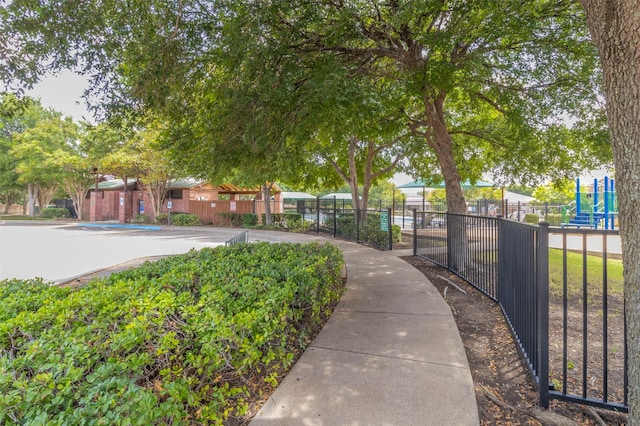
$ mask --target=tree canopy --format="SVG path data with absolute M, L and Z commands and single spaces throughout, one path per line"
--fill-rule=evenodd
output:
M 449 209 L 464 212 L 464 199 L 459 182 L 492 170 L 505 179 L 537 180 L 543 176 L 574 173 L 578 169 L 608 160 L 606 138 L 584 141 L 585 130 L 603 121 L 598 101 L 598 62 L 578 5 L 571 1 L 530 0 L 518 3 L 489 0 L 470 2 L 424 0 L 378 3 L 320 1 L 316 2 L 271 1 L 267 2 L 213 1 L 184 2 L 144 1 L 95 3 L 79 9 L 71 2 L 15 0 L 3 12 L 4 44 L 9 47 L 7 77 L 31 83 L 45 72 L 69 65 L 93 76 L 93 87 L 112 108 L 152 109 L 166 113 L 184 132 L 173 135 L 191 138 L 191 142 L 177 143 L 173 152 L 194 164 L 201 158 L 226 158 L 232 147 L 249 154 L 237 144 L 241 139 L 252 147 L 255 158 L 282 174 L 298 179 L 304 178 L 299 161 L 278 162 L 278 154 L 290 160 L 313 157 L 305 144 L 333 122 L 335 131 L 344 122 L 331 120 L 354 113 L 343 109 L 345 98 L 373 84 L 393 87 L 393 102 L 383 113 L 401 116 L 406 130 L 416 138 L 406 148 L 415 177 L 441 174 L 447 186 Z M 561 124 L 568 116 L 577 122 L 569 129 Z M 243 167 L 247 173 L 258 170 L 254 162 Z M 362 111 L 372 107 L 361 101 Z

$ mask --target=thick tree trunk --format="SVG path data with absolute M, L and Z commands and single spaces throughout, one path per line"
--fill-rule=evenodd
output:
M 445 183 L 447 206 L 447 210 L 450 214 L 447 224 L 450 235 L 454 235 L 450 239 L 452 247 L 449 267 L 456 271 L 461 272 L 465 270 L 465 255 L 468 243 L 466 228 L 466 223 L 463 217 L 456 215 L 463 215 L 467 213 L 466 200 L 461 185 L 461 180 L 455 160 L 453 149 L 453 141 L 446 127 L 442 106 L 444 98 L 439 101 L 433 102 L 425 101 L 426 113 L 431 132 L 428 142 L 436 154 Z
M 437 157 L 444 180 L 446 191 L 447 209 L 450 213 L 465 214 L 467 210 L 466 201 L 461 185 L 461 179 L 458 170 L 453 151 L 453 141 L 446 127 L 441 104 L 443 100 L 439 103 L 427 100 L 425 103 L 426 116 L 431 132 L 430 136 L 427 140 L 428 144 L 434 151 Z
M 35 217 L 35 207 L 36 201 L 38 197 L 38 186 L 33 184 L 28 184 L 27 186 L 28 196 L 28 200 L 27 204 L 28 214 L 29 217 Z
M 272 223 L 271 201 L 270 194 L 273 184 L 273 182 L 269 183 L 266 183 L 261 186 L 262 191 L 262 195 L 265 205 L 265 225 L 270 226 Z
M 609 1 L 581 0 L 592 37 L 598 48 L 603 70 L 603 77 L 609 127 L 614 152 L 616 187 L 619 199 L 619 215 L 623 254 L 624 284 L 627 330 L 630 425 L 635 426 L 640 425 L 640 261 L 640 221 L 637 216 L 640 211 L 640 16 L 637 0 L 615 0 Z

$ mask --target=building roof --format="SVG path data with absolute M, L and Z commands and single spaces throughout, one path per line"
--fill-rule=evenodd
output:
M 285 199 L 316 199 L 317 197 L 312 195 L 305 192 L 287 191 L 283 192 L 282 193 L 282 198 Z
M 444 182 L 435 185 L 429 182 L 424 182 L 422 179 L 411 181 L 402 185 L 397 186 L 398 189 L 421 188 L 445 188 Z M 486 181 L 478 180 L 473 183 L 467 179 L 465 182 L 460 182 L 463 189 L 475 188 L 488 187 L 493 187 L 495 184 Z
M 212 186 L 213 188 L 217 188 L 219 193 L 224 194 L 248 194 L 255 195 L 261 191 L 260 187 L 254 188 L 242 188 L 229 184 L 222 184 L 217 186 Z M 171 182 L 170 189 L 188 189 L 209 184 L 205 181 L 193 179 L 176 179 Z M 124 187 L 124 181 L 121 179 L 113 179 L 104 181 L 98 183 L 98 190 L 122 190 Z M 127 188 L 130 189 L 134 188 L 137 180 L 134 178 L 127 179 Z M 277 185 L 274 185 L 271 192 L 278 193 L 282 191 Z M 94 188 L 93 184 L 90 188 Z
M 120 179 L 113 179 L 104 181 L 98 183 L 98 190 L 116 190 L 124 188 L 124 180 Z M 130 189 L 134 188 L 136 184 L 136 179 L 127 179 L 127 188 Z M 96 188 L 92 184 L 91 189 Z
M 353 196 L 349 193 L 331 193 L 320 197 L 322 199 L 335 199 L 333 198 L 340 200 L 351 200 Z
M 529 203 L 531 202 L 536 198 L 508 191 L 504 191 L 504 200 L 506 200 L 509 204 L 521 202 L 519 203 Z

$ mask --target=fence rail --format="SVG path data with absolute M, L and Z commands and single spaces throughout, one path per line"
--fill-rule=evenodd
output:
M 565 400 L 624 412 L 628 412 L 627 363 L 621 257 L 618 231 L 607 230 L 551 228 L 545 222 L 537 226 L 500 218 L 414 211 L 414 254 L 447 268 L 497 302 L 501 308 L 521 353 L 538 388 L 540 404 L 547 407 L 550 399 Z
M 225 242 L 225 246 L 229 246 L 241 243 L 245 243 L 248 242 L 248 238 L 249 238 L 247 229 L 238 235 L 226 241 Z
M 308 200 L 298 205 L 298 212 L 306 222 L 314 222 L 316 232 L 330 233 L 335 237 L 342 238 L 360 243 L 367 244 L 382 250 L 392 250 L 393 237 L 400 238 L 400 227 L 393 225 L 392 209 L 356 209 L 345 207 L 344 200 L 318 198 L 314 200 Z

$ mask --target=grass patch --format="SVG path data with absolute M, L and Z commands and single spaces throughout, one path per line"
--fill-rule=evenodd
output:
M 583 281 L 583 254 L 567 251 L 567 288 L 569 296 L 580 296 L 582 293 Z M 563 291 L 563 251 L 559 249 L 549 249 L 549 277 L 550 293 L 555 296 L 561 296 Z M 589 296 L 602 294 L 603 280 L 603 258 L 598 256 L 588 255 L 586 259 L 587 272 L 586 273 Z M 617 259 L 607 259 L 607 265 L 608 291 L 610 295 L 623 295 L 623 274 L 622 261 Z

